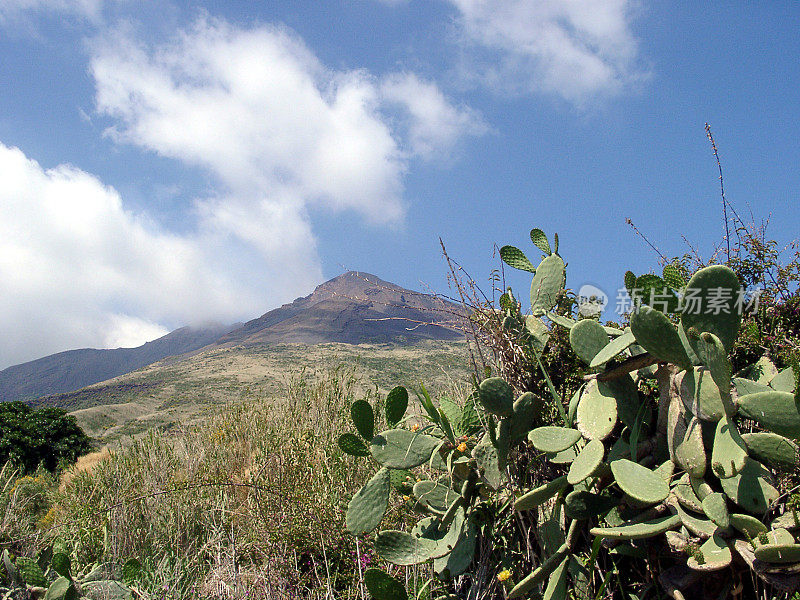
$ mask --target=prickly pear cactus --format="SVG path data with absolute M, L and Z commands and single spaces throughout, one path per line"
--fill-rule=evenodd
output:
M 800 401 L 796 372 L 778 369 L 765 357 L 754 367 L 734 375 L 729 357 L 741 325 L 741 291 L 735 272 L 720 264 L 700 269 L 688 280 L 672 265 L 661 276 L 625 274 L 625 285 L 635 303 L 628 329 L 605 327 L 593 319 L 574 320 L 550 312 L 565 290 L 564 263 L 541 230 L 533 229 L 531 239 L 544 256 L 537 266 L 519 249 L 504 245 L 500 256 L 510 266 L 532 273 L 530 318 L 521 317 L 513 295 L 503 295 L 504 327 L 537 340 L 536 352 L 543 352 L 553 328 L 567 327 L 572 350 L 586 365 L 585 384 L 578 390 L 551 391 L 552 398 L 519 397 L 502 377 L 488 377 L 460 404 L 445 400 L 437 406 L 423 389 L 419 399 L 427 421 L 423 427 L 407 428 L 400 413 L 387 420 L 392 428 L 369 437 L 365 408 L 356 425 L 357 434 L 343 434 L 338 445 L 355 456 L 370 455 L 379 465 L 378 474 L 357 493 L 347 510 L 348 529 L 357 534 L 376 529 L 391 499 L 387 473 L 393 469 L 415 469 L 414 506 L 421 518 L 410 531 L 377 531 L 374 548 L 385 561 L 404 566 L 432 561 L 436 575 L 446 582 L 469 570 L 480 548 L 493 548 L 493 524 L 485 515 L 511 511 L 534 522 L 527 541 L 538 550 L 529 574 L 508 566 L 512 557 L 523 562 L 520 552 L 496 560 L 505 567 L 496 577 L 507 598 L 585 596 L 599 553 L 648 561 L 647 546 L 661 547 L 689 573 L 698 574 L 748 569 L 767 584 L 790 581 L 799 586 L 800 577 L 779 579 L 800 572 L 800 543 L 793 532 L 800 530 L 800 516 L 780 490 L 781 474 L 799 469 Z M 373 598 L 393 597 L 396 580 L 374 572 Z M 531 465 L 549 477 L 520 488 L 519 473 Z M 543 404 L 558 399 L 559 421 L 540 421 Z M 679 588 L 673 580 L 661 579 L 671 596 Z M 407 394 L 396 389 L 389 396 L 407 398 Z

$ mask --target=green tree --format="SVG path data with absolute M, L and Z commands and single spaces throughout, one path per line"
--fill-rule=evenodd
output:
M 78 425 L 74 417 L 67 414 L 63 409 L 55 408 L 34 409 L 19 401 L 0 404 L 0 464 L 9 461 L 26 473 L 31 472 L 41 465 L 51 472 L 75 462 L 79 456 L 92 450 L 91 440 Z

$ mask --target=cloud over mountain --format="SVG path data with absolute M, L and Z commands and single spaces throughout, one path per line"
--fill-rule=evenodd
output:
M 401 222 L 404 215 L 403 180 L 413 161 L 448 153 L 466 135 L 480 135 L 487 129 L 477 112 L 451 102 L 434 84 L 409 73 L 374 75 L 364 70 L 336 70 L 326 67 L 294 32 L 279 26 L 244 27 L 204 16 L 169 40 L 146 42 L 129 27 L 105 33 L 90 45 L 90 72 L 96 85 L 96 106 L 110 138 L 206 171 L 213 188 L 186 213 L 180 234 L 166 229 L 160 221 L 157 205 L 138 215 L 126 210 L 124 198 L 90 174 L 66 164 L 47 170 L 18 149 L 0 144 L 0 280 L 5 288 L 0 301 L 0 328 L 4 333 L 0 367 L 72 347 L 139 344 L 177 326 L 210 319 L 228 322 L 247 317 L 290 299 L 323 279 L 309 210 L 313 208 L 382 226 Z

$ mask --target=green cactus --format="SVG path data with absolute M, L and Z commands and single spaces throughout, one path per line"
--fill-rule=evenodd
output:
M 69 556 L 63 552 L 55 552 L 52 557 L 51 561 L 51 565 L 54 571 L 60 575 L 71 579 L 71 561 Z
M 607 344 L 599 351 L 594 355 L 589 364 L 590 368 L 598 368 L 614 358 L 630 347 L 637 341 L 631 329 L 627 329 L 620 335 L 616 337 Z
M 416 483 L 413 487 L 413 493 L 422 506 L 438 513 L 443 514 L 459 495 L 457 491 L 446 485 L 430 480 L 423 480 Z
M 574 429 L 554 426 L 544 426 L 531 430 L 528 435 L 529 440 L 538 451 L 550 453 L 557 453 L 567 449 L 574 445 L 581 437 L 581 433 Z
M 370 594 L 374 600 L 407 600 L 408 596 L 404 585 L 399 581 L 378 568 L 370 568 L 364 572 L 364 582 Z
M 364 400 L 356 400 L 351 406 L 351 416 L 355 427 L 358 432 L 365 440 L 370 441 L 374 435 L 374 413 L 370 404 Z
M 579 321 L 570 329 L 569 336 L 570 345 L 577 356 L 586 364 L 590 364 L 598 353 L 609 344 L 610 339 L 602 325 L 593 319 L 583 319 Z
M 514 393 L 510 385 L 503 379 L 499 377 L 492 377 L 482 381 L 478 389 L 479 399 L 485 410 L 499 417 L 507 417 L 513 414 Z
M 745 416 L 755 421 L 767 430 L 793 438 L 800 438 L 800 407 L 791 393 L 778 391 L 768 391 L 744 395 L 738 398 L 738 409 Z
M 72 580 L 66 576 L 62 575 L 53 582 L 49 587 L 44 597 L 44 600 L 78 600 L 78 593 Z
M 731 564 L 732 558 L 731 550 L 725 539 L 717 533 L 714 533 L 700 546 L 699 551 L 703 558 L 702 563 L 697 560 L 697 555 L 690 557 L 687 561 L 687 565 L 692 569 L 702 571 L 714 571 L 723 569 Z
M 551 248 L 548 239 L 544 232 L 541 229 L 535 228 L 530 231 L 530 238 L 534 245 L 542 251 L 546 255 L 552 254 Z M 557 245 L 555 250 L 557 253 Z
M 386 399 L 385 410 L 386 420 L 390 427 L 396 426 L 403 418 L 407 409 L 409 397 L 406 388 L 401 386 L 397 386 L 390 391 Z
M 775 390 L 789 393 L 793 393 L 795 389 L 795 374 L 792 367 L 788 367 L 778 373 L 768 381 L 768 387 Z
M 771 432 L 756 432 L 743 434 L 742 438 L 747 448 L 748 453 L 754 458 L 777 469 L 792 470 L 800 468 L 800 450 L 795 442 L 787 438 Z
M 620 459 L 611 463 L 611 469 L 617 484 L 624 493 L 635 500 L 644 504 L 653 504 L 663 501 L 669 494 L 669 486 L 664 480 L 651 470 L 635 462 L 625 459 Z
M 637 344 L 641 345 L 649 354 L 662 361 L 674 363 L 683 369 L 691 369 L 691 360 L 681 340 L 675 327 L 663 313 L 646 305 L 642 305 L 631 314 L 630 325 Z
M 48 583 L 40 566 L 35 560 L 25 557 L 18 557 L 15 562 L 15 565 L 23 582 L 28 585 L 39 587 L 47 587 Z
M 706 496 L 702 502 L 702 510 L 709 519 L 722 529 L 727 529 L 731 526 L 730 515 L 727 508 L 725 496 L 721 493 L 715 492 Z
M 761 520 L 749 515 L 738 513 L 731 513 L 729 516 L 731 526 L 749 538 L 754 538 L 762 533 L 766 533 L 768 530 Z
M 367 446 L 363 440 L 354 434 L 348 432 L 343 434 L 338 438 L 337 443 L 340 449 L 347 454 L 358 457 L 370 456 L 370 452 Z
M 610 435 L 617 423 L 617 401 L 608 388 L 599 386 L 597 380 L 592 380 L 585 389 L 579 400 L 576 413 L 577 421 L 577 427 L 581 434 L 588 439 L 604 439 Z
M 348 506 L 346 516 L 346 526 L 348 531 L 355 535 L 371 531 L 379 525 L 388 507 L 389 495 L 391 487 L 390 470 L 384 467 L 377 472 L 375 476 L 361 488 L 351 500 Z
M 678 527 L 681 523 L 680 518 L 676 515 L 665 515 L 647 521 L 613 527 L 595 527 L 590 530 L 590 534 L 597 537 L 624 540 L 638 539 L 654 537 L 667 531 Z
M 573 486 L 585 480 L 596 472 L 602 463 L 605 451 L 603 444 L 600 440 L 595 439 L 590 441 L 580 452 L 570 466 L 567 476 L 567 482 Z
M 394 530 L 387 530 L 378 532 L 374 545 L 376 553 L 382 558 L 393 564 L 407 566 L 422 563 L 429 559 L 436 550 L 436 541 L 423 537 L 418 537 L 402 531 Z
M 553 309 L 557 303 L 559 296 L 564 288 L 565 280 L 565 263 L 558 254 L 551 254 L 543 259 L 537 268 L 532 280 L 530 294 L 532 315 L 539 316 Z
M 735 503 L 750 513 L 759 514 L 766 512 L 770 505 L 778 499 L 779 494 L 777 490 L 772 484 L 772 478 L 768 470 L 762 465 L 747 456 L 743 470 L 733 477 L 721 479 L 720 484 L 724 493 Z
M 501 259 L 507 264 L 513 268 L 530 272 L 535 274 L 536 268 L 521 250 L 513 246 L 506 245 L 500 248 Z
M 391 429 L 375 436 L 370 443 L 370 451 L 373 457 L 384 466 L 396 469 L 407 469 L 416 467 L 429 461 L 434 451 L 443 442 L 438 438 L 417 432 L 413 432 L 405 429 Z
M 686 286 L 686 295 L 681 316 L 681 323 L 687 332 L 691 329 L 701 332 L 711 333 L 718 337 L 727 352 L 731 350 L 738 334 L 741 321 L 741 313 L 736 304 L 742 287 L 736 275 L 729 267 L 722 265 L 714 265 L 700 269 L 694 274 Z M 694 351 L 699 355 L 698 345 L 699 339 L 689 336 L 689 343 Z M 694 299 L 700 299 L 697 304 L 692 303 Z
M 551 328 L 566 327 L 574 354 L 597 372 L 585 376 L 580 389 L 550 390 L 554 399 L 572 397 L 566 415 L 563 406 L 547 407 L 537 395 L 528 392 L 516 398 L 512 386 L 500 377 L 485 378 L 463 403 L 442 398 L 437 405 L 424 389 L 419 400 L 431 424 L 419 432 L 400 428 L 407 406 L 407 392 L 397 387 L 386 401 L 389 430 L 370 437 L 374 416 L 359 404 L 358 435 L 340 436 L 340 446 L 362 456 L 367 448 L 382 470 L 356 494 L 348 508 L 347 525 L 355 534 L 374 530 L 384 515 L 392 488 L 409 494 L 408 469 L 425 466 L 412 490 L 417 503 L 404 503 L 422 515 L 410 531 L 378 531 L 374 546 L 380 558 L 404 566 L 433 561 L 433 572 L 446 586 L 478 564 L 509 565 L 517 557 L 491 538 L 508 524 L 510 504 L 537 524 L 529 538 L 539 543 L 539 564 L 507 592 L 507 598 L 583 596 L 583 588 L 590 586 L 585 558 L 595 561 L 601 552 L 626 560 L 647 559 L 645 542 L 623 543 L 629 540 L 665 540 L 677 551 L 694 548 L 683 559 L 688 568 L 704 572 L 745 566 L 733 562 L 731 548 L 753 543 L 759 564 L 794 561 L 797 543 L 788 529 L 800 529 L 800 517 L 791 501 L 785 510 L 773 476 L 779 468 L 790 473 L 798 468 L 798 446 L 791 438 L 800 436 L 800 411 L 795 396 L 795 371 L 778 371 L 767 358 L 732 377 L 729 355 L 741 321 L 731 302 L 738 300 L 739 284 L 728 267 L 713 266 L 699 270 L 687 284 L 679 268 L 668 264 L 663 277 L 626 273 L 625 282 L 641 305 L 630 317 L 630 330 L 603 326 L 590 318 L 579 321 L 552 313 L 565 282 L 564 263 L 539 229 L 530 238 L 545 256 L 537 268 L 516 248 L 506 247 L 500 252 L 505 263 L 534 272 L 531 288 L 532 315 L 524 315 L 509 289 L 500 300 L 508 336 L 515 336 L 529 357 L 540 356 L 557 337 Z M 649 289 L 659 293 L 666 313 L 647 305 Z M 755 421 L 761 429 L 740 435 L 741 417 Z M 613 541 L 589 546 L 581 533 L 587 531 L 593 536 Z M 676 323 L 677 294 L 683 294 L 680 323 Z M 564 426 L 555 426 L 551 417 L 560 409 Z M 536 473 L 531 488 L 524 486 L 529 473 Z M 692 311 L 693 300 L 709 311 Z M 765 526 L 764 516 L 772 518 L 772 532 Z M 702 546 L 693 545 L 692 536 L 700 537 Z M 427 466 L 439 472 L 432 480 Z M 479 530 L 486 544 L 477 544 Z
M 683 509 L 681 505 L 678 503 L 671 505 L 674 507 L 676 514 L 679 518 L 681 524 L 690 532 L 696 536 L 704 539 L 712 536 L 719 529 L 713 521 L 696 516 Z
M 764 562 L 781 564 L 794 563 L 800 563 L 800 544 L 794 543 L 789 544 L 768 544 L 760 546 L 755 549 L 755 555 L 757 559 Z
M 747 448 L 741 436 L 735 423 L 727 417 L 723 417 L 717 424 L 711 458 L 712 470 L 720 479 L 732 477 L 741 472 L 744 467 L 747 456 Z

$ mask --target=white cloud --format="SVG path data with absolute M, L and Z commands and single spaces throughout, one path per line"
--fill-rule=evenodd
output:
M 646 76 L 637 63 L 638 44 L 630 28 L 633 2 L 628 0 L 447 0 L 458 9 L 460 26 L 464 42 L 473 52 L 464 72 L 477 73 L 485 84 L 501 90 L 509 90 L 519 93 L 542 92 L 554 93 L 577 105 L 583 104 L 595 96 L 617 94 Z
M 97 83 L 97 110 L 119 121 L 108 132 L 120 141 L 133 143 L 168 157 L 209 168 L 239 200 L 240 216 L 248 220 L 246 207 L 265 202 L 276 215 L 317 204 L 332 209 L 353 209 L 375 222 L 397 222 L 403 217 L 402 178 L 408 168 L 409 153 L 429 155 L 433 149 L 448 150 L 462 135 L 475 133 L 473 112 L 452 106 L 433 84 L 425 84 L 409 76 L 388 79 L 385 86 L 364 70 L 336 71 L 325 68 L 296 35 L 275 26 L 243 30 L 220 21 L 204 19 L 170 45 L 152 49 L 120 36 L 98 46 L 90 68 Z M 410 123 L 408 140 L 394 128 L 386 112 L 400 101 Z M 430 99 L 426 104 L 399 96 L 399 84 L 406 79 Z M 245 224 L 230 211 L 215 221 L 235 228 Z M 429 126 L 435 127 L 428 136 L 421 132 Z
M 403 179 L 413 160 L 447 152 L 464 136 L 482 133 L 484 126 L 474 111 L 453 105 L 434 85 L 407 74 L 378 78 L 362 70 L 338 71 L 325 68 L 297 36 L 278 27 L 239 28 L 218 20 L 203 19 L 168 43 L 149 47 L 132 35 L 116 32 L 93 44 L 90 71 L 96 82 L 96 110 L 111 120 L 107 132 L 112 138 L 203 169 L 212 174 L 218 188 L 209 197 L 197 199 L 180 235 L 163 230 L 155 220 L 158 211 L 137 215 L 125 209 L 121 196 L 91 175 L 68 165 L 46 170 L 17 149 L 0 145 L 0 313 L 0 367 L 68 348 L 136 344 L 173 327 L 210 320 L 228 322 L 252 317 L 311 290 L 323 277 L 309 213 L 311 207 L 355 213 L 378 225 L 403 220 Z
M 117 192 L 81 170 L 63 165 L 47 171 L 16 149 L 0 144 L 0 325 L 4 341 L 0 346 L 0 368 L 71 347 L 137 345 L 165 333 L 165 324 L 171 327 L 215 319 L 226 322 L 263 313 L 276 298 L 287 299 L 308 291 L 322 277 L 314 252 L 301 254 L 298 260 L 275 264 L 240 251 L 236 241 L 217 234 L 212 224 L 198 226 L 196 233 L 180 236 L 165 232 L 145 216 L 126 211 Z
M 406 119 L 408 146 L 411 153 L 427 158 L 433 158 L 439 149 L 453 146 L 466 134 L 478 136 L 485 134 L 488 128 L 481 116 L 468 107 L 457 107 L 448 101 L 435 84 L 420 80 L 414 73 L 401 73 L 388 76 L 381 82 L 381 94 L 385 102 L 399 104 L 407 113 Z

